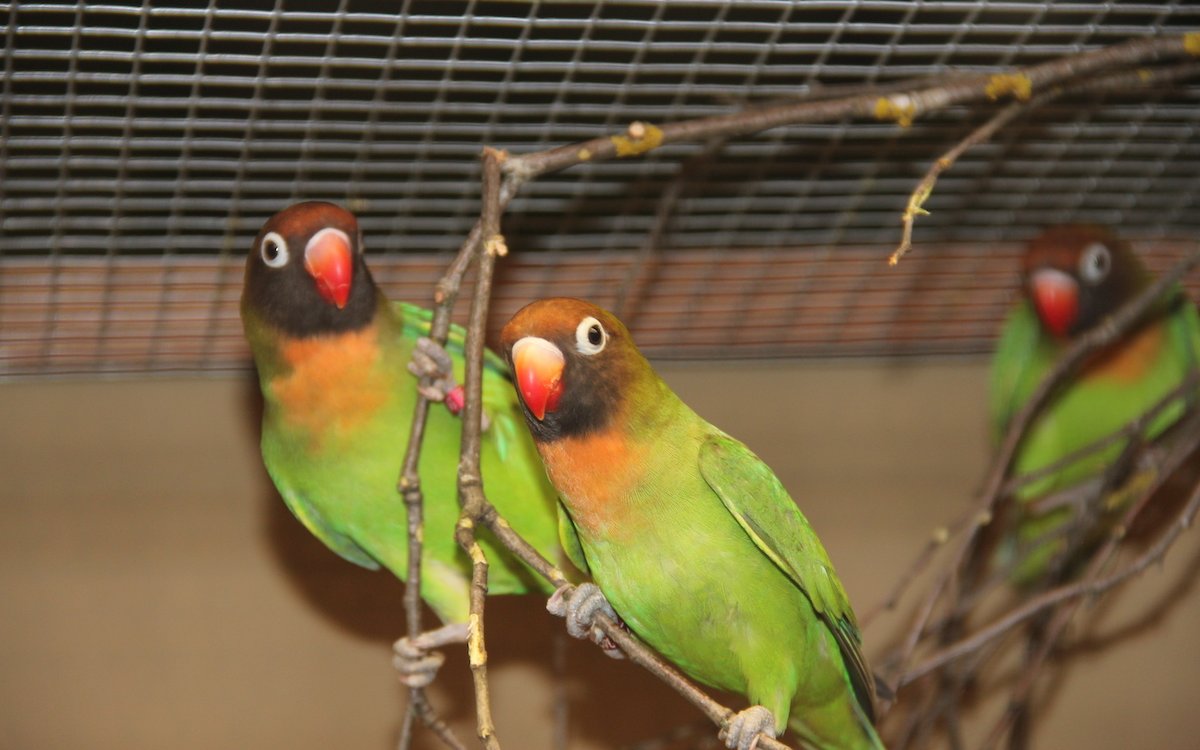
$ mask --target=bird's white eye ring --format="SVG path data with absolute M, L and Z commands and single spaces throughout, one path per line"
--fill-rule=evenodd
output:
M 576 348 L 582 355 L 595 355 L 604 349 L 609 336 L 601 324 L 595 317 L 587 316 L 578 324 L 576 331 Z
M 260 247 L 260 254 L 263 261 L 269 268 L 280 268 L 288 264 L 289 256 L 287 243 L 278 232 L 269 232 L 263 237 Z
M 1086 282 L 1094 285 L 1105 279 L 1111 270 L 1112 262 L 1111 252 L 1107 246 L 1099 242 L 1094 242 L 1086 247 L 1080 258 L 1078 271 L 1081 278 Z

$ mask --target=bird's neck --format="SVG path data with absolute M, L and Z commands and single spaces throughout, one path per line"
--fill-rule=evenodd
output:
M 1122 384 L 1134 383 L 1144 376 L 1147 371 L 1154 366 L 1166 342 L 1166 329 L 1161 318 L 1143 325 L 1135 330 L 1127 337 L 1092 355 L 1082 367 L 1087 376 L 1103 380 L 1109 380 Z
M 1178 312 L 1181 306 L 1191 304 L 1182 290 L 1176 289 L 1156 302 L 1144 318 L 1117 341 L 1089 356 L 1082 365 L 1080 371 L 1090 377 L 1122 384 L 1135 382 L 1154 366 L 1164 347 L 1168 345 L 1167 333 L 1168 323 L 1172 316 Z M 1054 337 L 1047 332 L 1054 345 L 1054 350 L 1060 354 L 1072 344 L 1073 340 Z
M 375 419 L 392 396 L 384 355 L 380 345 L 381 326 L 374 322 L 361 329 L 342 333 L 300 337 L 278 336 L 266 367 L 260 362 L 260 378 L 268 418 L 276 420 L 290 433 L 305 436 L 306 446 L 312 450 L 324 450 L 357 433 L 363 425 Z
M 637 531 L 631 520 L 642 517 L 638 505 L 650 501 L 645 490 L 647 477 L 663 472 L 663 458 L 673 454 L 675 446 L 687 440 L 682 433 L 696 416 L 661 380 L 654 382 L 623 399 L 619 411 L 603 428 L 580 435 L 563 436 L 550 441 L 536 442 L 550 480 L 562 498 L 575 524 L 584 534 L 613 540 Z

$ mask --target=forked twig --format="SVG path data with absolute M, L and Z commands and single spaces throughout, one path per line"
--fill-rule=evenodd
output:
M 1022 705 L 1035 683 L 1040 667 L 1049 656 L 1062 632 L 1086 596 L 1096 596 L 1140 573 L 1163 559 L 1177 538 L 1190 527 L 1200 507 L 1200 484 L 1197 484 L 1185 506 L 1170 526 L 1149 549 L 1117 573 L 1101 578 L 1101 574 L 1117 550 L 1127 531 L 1155 494 L 1157 486 L 1148 489 L 1124 515 L 1101 549 L 1094 554 L 1080 582 L 1061 594 L 1058 601 L 1046 603 L 1041 610 L 1057 606 L 1036 652 L 1027 663 L 1022 677 L 1009 695 L 1009 710 L 1005 711 L 982 746 L 985 750 L 995 746 L 1015 717 L 1012 707 Z M 1200 443 L 1200 426 L 1193 420 L 1191 440 L 1177 447 L 1177 453 L 1160 474 L 1159 484 L 1193 452 Z M 1052 591 L 1042 596 L 1056 593 Z
M 488 561 L 475 535 L 476 521 L 483 516 L 487 501 L 483 491 L 480 463 L 482 422 L 482 367 L 484 341 L 495 258 L 505 252 L 502 237 L 499 232 L 502 152 L 486 147 L 483 152 L 483 195 L 481 225 L 482 229 L 478 244 L 478 267 L 465 344 L 465 404 L 458 473 L 458 486 L 461 514 L 455 530 L 456 541 L 468 554 L 472 563 L 468 633 L 468 656 L 474 684 L 477 736 L 487 750 L 499 750 L 500 746 L 492 716 L 488 678 L 484 612 L 487 592 Z
M 1188 35 L 1174 35 L 1133 41 L 992 76 L 957 78 L 909 90 L 750 108 L 737 113 L 670 123 L 660 127 L 635 121 L 624 133 L 523 155 L 508 156 L 489 149 L 484 154 L 484 203 L 480 217 L 435 293 L 436 309 L 431 337 L 443 342 L 449 327 L 449 313 L 465 271 L 475 253 L 479 253 L 480 265 L 467 342 L 467 400 L 459 481 L 463 515 L 455 536 L 473 560 L 470 658 L 476 686 L 477 728 L 485 747 L 498 748 L 487 695 L 486 658 L 483 637 L 483 595 L 486 589 L 486 562 L 474 541 L 474 527 L 485 525 L 507 549 L 556 586 L 567 585 L 565 576 L 510 528 L 485 498 L 480 482 L 479 463 L 481 356 L 494 257 L 503 246 L 498 217 L 525 181 L 584 162 L 641 155 L 674 142 L 733 138 L 788 124 L 835 121 L 852 116 L 893 121 L 905 127 L 918 117 L 953 105 L 1010 95 L 1027 100 L 1033 91 L 1049 98 L 1048 87 L 1070 86 L 1094 72 L 1190 53 Z M 966 528 L 945 573 L 935 583 L 901 649 L 897 667 L 902 675 L 932 614 L 983 527 L 989 523 L 1021 435 L 1058 385 L 1093 351 L 1112 342 L 1141 316 L 1159 295 L 1200 260 L 1198 252 L 1070 349 L 1012 422 L 981 499 L 963 523 Z M 719 725 L 724 725 L 734 712 L 716 702 L 611 619 L 600 614 L 595 624 L 634 661 L 665 681 Z M 429 404 L 418 401 L 409 450 L 418 451 Z M 415 454 L 405 457 L 414 467 L 413 483 L 404 485 L 405 498 L 419 496 Z M 419 602 L 407 601 L 411 631 L 419 629 Z M 410 542 L 410 557 L 419 555 L 419 523 Z M 787 746 L 762 736 L 757 746 L 772 750 Z M 1024 102 L 984 137 L 1029 106 Z M 410 587 L 420 588 L 410 573 Z
M 940 175 L 949 168 L 969 149 L 989 140 L 1000 130 L 1020 115 L 1034 110 L 1067 93 L 1092 93 L 1142 87 L 1174 81 L 1200 73 L 1200 65 L 1190 62 L 1153 71 L 1142 70 L 1133 72 L 1126 71 L 1056 86 L 1032 97 L 1017 92 L 1018 100 L 1007 106 L 956 144 L 933 163 L 911 194 L 902 217 L 902 237 L 898 246 L 888 258 L 889 265 L 895 266 L 911 249 L 913 225 L 917 216 L 930 214 L 924 207 Z
M 1145 570 L 1163 557 L 1174 540 L 1195 515 L 1195 509 L 1190 502 L 1167 532 L 1145 553 L 1120 571 L 1103 578 L 1094 576 L 1044 592 L 1028 600 L 984 628 L 938 652 L 904 674 L 898 684 L 901 689 L 950 662 L 975 651 L 1025 621 L 1059 604 L 1106 592 Z M 1139 499 L 1124 516 L 1102 551 L 1092 558 L 1101 561 L 1094 566 L 1097 573 L 1103 567 L 1128 528 L 1156 491 L 1162 479 L 1170 475 L 1200 444 L 1200 430 L 1193 430 L 1193 435 L 1179 445 L 1173 446 L 1173 457 L 1164 463 L 1159 482 L 1145 490 Z
M 494 259 L 503 243 L 498 227 L 501 199 L 500 191 L 491 187 L 497 183 L 498 168 L 504 157 L 501 152 L 485 149 L 485 184 L 479 268 L 467 337 L 466 404 L 459 482 L 463 511 L 456 534 L 461 546 L 469 549 L 474 541 L 474 529 L 478 524 L 488 528 L 502 545 L 558 588 L 569 585 L 563 573 L 517 534 L 486 499 L 479 477 L 479 415 L 481 411 L 482 353 L 488 300 L 490 296 Z M 629 659 L 651 672 L 696 706 L 721 728 L 735 713 L 711 698 L 629 632 L 605 615 L 599 613 L 594 622 L 622 651 Z M 469 644 L 469 654 L 475 682 L 478 733 L 485 747 L 498 748 L 491 719 L 486 673 L 486 651 L 483 644 L 482 599 L 485 592 L 472 585 L 472 627 L 475 645 Z M 788 745 L 761 735 L 757 746 L 766 750 L 788 750 Z M 472 554 L 475 570 L 486 569 L 486 563 Z
M 978 537 L 980 531 L 990 523 L 1020 442 L 1035 418 L 1061 386 L 1092 353 L 1113 343 L 1140 321 L 1153 305 L 1200 262 L 1200 248 L 1180 261 L 1167 273 L 1108 318 L 1072 343 L 1010 422 L 980 498 L 967 517 L 971 519 L 945 568 L 936 580 L 918 609 L 917 616 L 901 644 L 895 666 L 898 678 L 907 671 L 909 662 L 939 601 L 958 573 Z M 952 594 L 951 602 L 958 597 Z
M 406 450 L 397 487 L 405 505 L 407 517 L 408 553 L 407 583 L 404 596 L 408 637 L 415 641 L 423 631 L 421 593 L 424 501 L 418 468 L 431 402 L 418 392 Z M 440 345 L 445 345 L 450 329 L 450 313 L 456 300 L 462 279 L 470 265 L 474 249 L 469 236 L 436 287 L 434 313 L 429 336 Z M 413 737 L 414 719 L 418 719 L 452 750 L 464 750 L 464 746 L 438 716 L 428 700 L 424 688 L 412 686 L 398 744 L 399 750 L 409 750 Z

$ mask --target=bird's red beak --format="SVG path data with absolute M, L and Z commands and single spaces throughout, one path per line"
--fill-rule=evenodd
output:
M 1032 274 L 1030 282 L 1034 304 L 1039 317 L 1045 326 L 1055 335 L 1061 337 L 1067 336 L 1078 315 L 1078 284 L 1070 275 L 1056 269 L 1042 268 Z
M 527 408 L 540 422 L 548 411 L 553 412 L 557 407 L 562 391 L 562 374 L 565 360 L 560 349 L 546 339 L 529 336 L 519 339 L 512 347 L 511 354 L 520 393 Z
M 348 235 L 340 230 L 328 227 L 313 235 L 306 246 L 304 262 L 306 270 L 315 280 L 318 291 L 324 299 L 341 309 L 345 307 L 351 289 L 352 271 L 352 252 Z

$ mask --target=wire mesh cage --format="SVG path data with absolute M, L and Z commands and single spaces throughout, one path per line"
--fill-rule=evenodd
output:
M 1132 39 L 1200 28 L 1200 6 L 1187 2 L 978 2 L 629 0 L 624 2 L 283 2 L 172 0 L 164 2 L 4 2 L 0 177 L 0 377 L 108 372 L 221 371 L 248 367 L 237 314 L 243 254 L 263 220 L 292 201 L 323 198 L 344 204 L 359 215 L 373 268 L 391 296 L 420 302 L 479 214 L 478 151 L 485 144 L 521 153 L 617 131 L 633 120 L 665 122 L 737 110 L 743 106 L 957 73 L 993 72 Z M 1024 117 L 963 157 L 941 180 L 916 233 L 919 250 L 897 270 L 883 266 L 910 191 L 932 160 L 989 116 L 987 107 L 952 107 L 908 126 L 861 120 L 784 127 L 724 144 L 671 144 L 643 158 L 582 165 L 530 184 L 512 204 L 503 224 L 513 255 L 502 268 L 494 319 L 537 295 L 571 293 L 611 305 L 655 222 L 659 200 L 676 182 L 679 200 L 640 293 L 632 328 L 653 356 L 927 355 L 987 352 L 1015 287 L 1014 259 L 1022 240 L 1048 224 L 1078 220 L 1110 224 L 1138 243 L 1155 271 L 1164 268 L 1200 231 L 1200 80 L 1175 85 L 1063 98 Z

